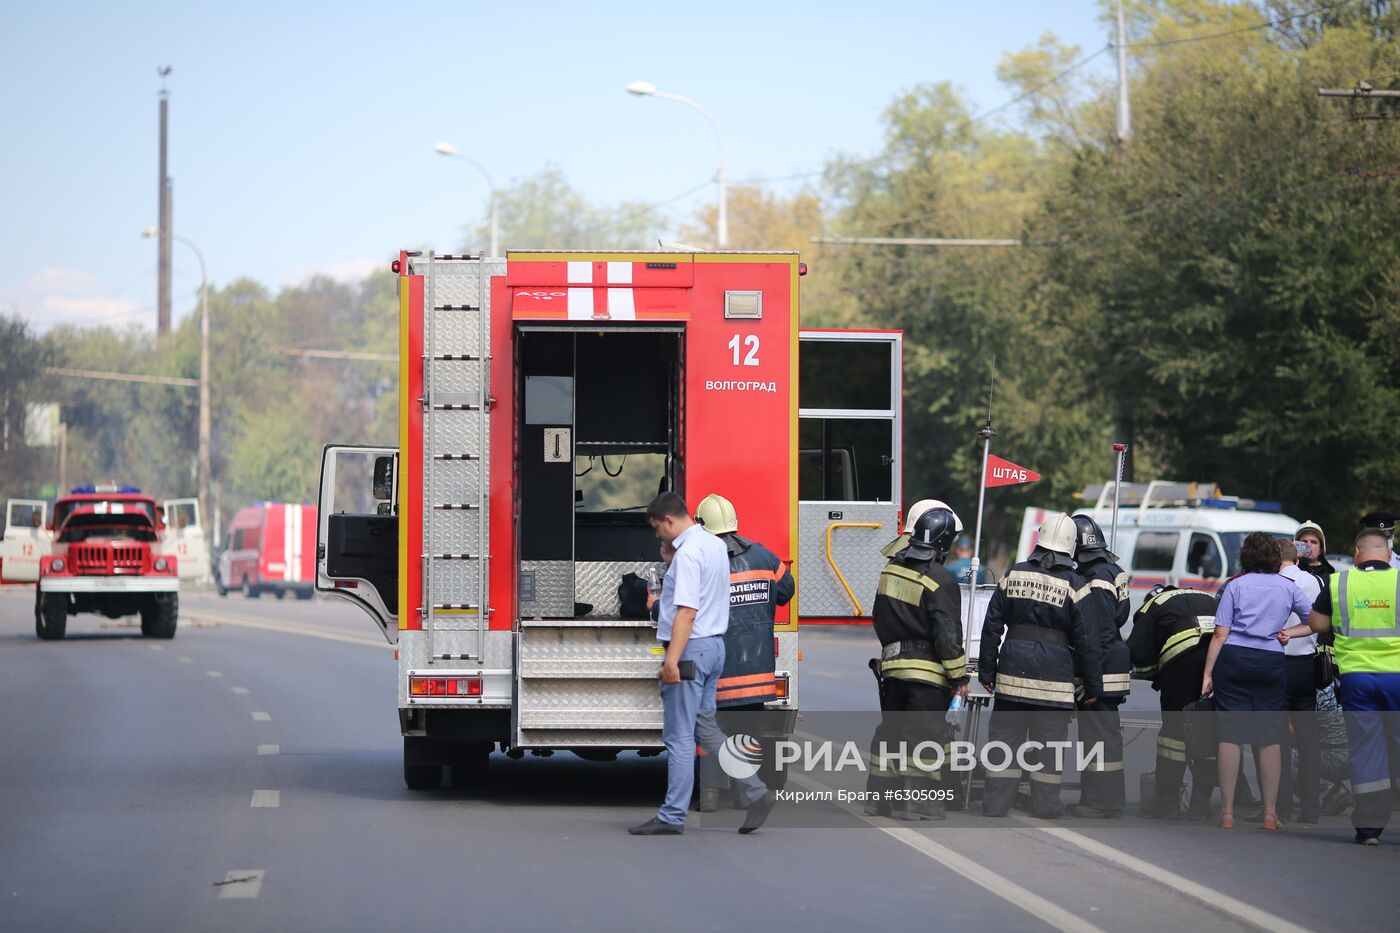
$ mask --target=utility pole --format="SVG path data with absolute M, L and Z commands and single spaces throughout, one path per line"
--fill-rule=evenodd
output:
M 1127 43 L 1124 10 L 1122 0 L 1118 0 L 1116 9 L 1117 27 L 1116 45 L 1118 66 L 1118 91 L 1116 137 L 1120 147 L 1126 149 L 1132 134 L 1126 55 Z
M 158 310 L 157 337 L 164 337 L 169 333 L 171 325 L 171 183 L 168 175 L 167 154 L 168 112 L 168 92 L 165 81 L 172 70 L 171 65 L 157 69 L 162 82 L 159 98 L 159 161 L 158 216 L 159 235 L 158 246 Z

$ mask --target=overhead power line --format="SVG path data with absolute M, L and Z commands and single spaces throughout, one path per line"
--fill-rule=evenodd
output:
M 1270 20 L 1263 23 L 1200 36 L 1191 36 L 1175 39 L 1129 43 L 1128 48 L 1158 48 L 1213 40 L 1247 32 L 1278 28 L 1292 21 L 1332 11 L 1352 4 L 1356 0 L 1340 0 L 1335 2 L 1275 20 Z
M 811 237 L 809 242 L 826 245 L 901 245 L 947 247 L 1018 247 L 1023 245 L 1021 239 L 1003 238 L 978 239 L 974 238 L 856 237 L 830 236 L 832 237 Z
M 275 351 L 283 355 L 320 359 L 395 363 L 399 360 L 398 354 L 388 354 L 354 351 L 345 351 L 310 349 L 279 348 Z
M 200 381 L 196 379 L 86 370 L 57 367 L 45 367 L 44 372 L 48 374 L 66 377 L 138 383 L 158 384 L 185 387 L 198 387 Z

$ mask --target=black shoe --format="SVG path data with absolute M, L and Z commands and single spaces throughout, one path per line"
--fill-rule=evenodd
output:
M 741 834 L 749 834 L 761 827 L 776 804 L 776 796 L 772 790 L 766 792 L 762 798 L 750 805 L 747 809 L 747 813 L 744 823 L 737 831 Z
M 1105 810 L 1085 804 L 1072 804 L 1067 809 L 1068 815 L 1079 818 L 1094 819 L 1119 819 L 1122 815 L 1122 809 Z
M 720 791 L 717 789 L 711 789 L 707 788 L 700 791 L 699 797 L 696 809 L 700 812 L 705 813 L 711 813 L 716 812 L 718 808 Z
M 1357 830 L 1354 838 L 1354 842 L 1360 845 L 1374 847 L 1380 845 L 1380 840 L 1378 836 L 1371 835 L 1367 834 L 1360 830 Z
M 1065 810 L 1064 808 L 1048 813 L 1038 812 L 1033 809 L 1027 814 L 1033 818 L 1045 820 L 1057 820 L 1062 819 L 1065 815 Z
M 646 822 L 629 828 L 629 834 L 641 836 L 678 835 L 683 834 L 683 826 L 665 822 L 656 817 L 654 817 Z

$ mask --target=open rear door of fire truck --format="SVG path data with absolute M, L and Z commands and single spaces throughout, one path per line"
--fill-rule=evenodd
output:
M 162 507 L 165 518 L 165 528 L 161 536 L 161 550 L 163 554 L 177 558 L 177 575 L 182 580 L 196 580 L 205 577 L 210 571 L 209 551 L 204 531 L 202 527 L 198 500 L 193 498 L 164 500 Z
M 37 582 L 41 558 L 50 554 L 52 549 L 52 534 L 47 528 L 48 503 L 41 500 L 11 499 L 6 505 L 6 519 L 3 540 L 0 544 L 0 583 Z
M 868 619 L 884 558 L 879 549 L 898 534 L 902 495 L 902 333 L 889 331 L 802 330 L 800 344 L 800 462 L 799 471 L 800 595 L 804 623 Z
M 357 604 L 372 617 L 390 643 L 397 642 L 399 556 L 397 502 L 397 449 L 387 448 L 328 445 L 323 452 L 318 517 L 315 589 Z

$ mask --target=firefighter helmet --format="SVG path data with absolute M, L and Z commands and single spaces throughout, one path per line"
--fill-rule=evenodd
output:
M 948 511 L 952 515 L 956 528 L 955 534 L 961 533 L 963 529 L 961 521 L 949 506 L 941 500 L 931 499 L 924 499 L 916 502 L 910 509 L 907 515 L 903 531 L 907 534 L 912 533 L 920 517 L 926 512 L 932 509 L 940 509 Z
M 1051 514 L 1043 521 L 1038 533 L 1037 547 L 1072 558 L 1075 552 L 1077 537 L 1077 530 L 1075 524 L 1067 514 L 1056 512 Z
M 961 521 L 950 508 L 940 505 L 922 511 L 910 532 L 910 541 L 907 551 L 911 557 L 918 559 L 927 559 L 931 557 L 940 561 L 945 558 L 948 551 L 961 529 Z
M 700 502 L 696 512 L 696 520 L 708 531 L 714 534 L 738 533 L 738 526 L 737 512 L 731 502 L 724 497 L 713 493 L 708 495 Z
M 1116 560 L 1116 555 L 1109 551 L 1106 539 L 1101 528 L 1092 517 L 1082 514 L 1071 516 L 1077 536 L 1074 556 L 1076 560 L 1097 559 Z

